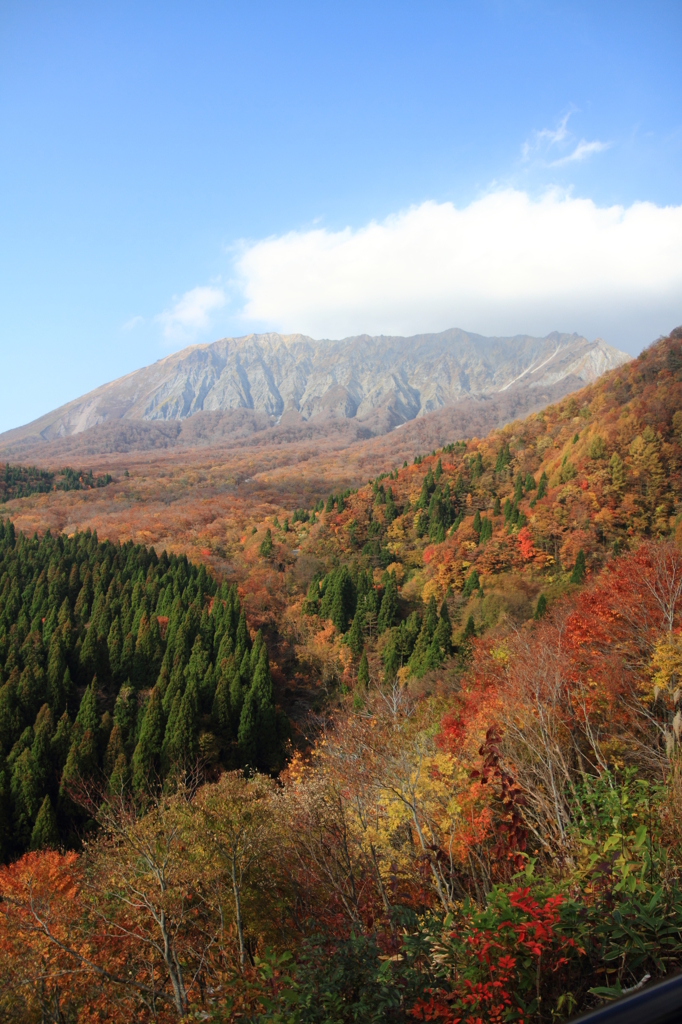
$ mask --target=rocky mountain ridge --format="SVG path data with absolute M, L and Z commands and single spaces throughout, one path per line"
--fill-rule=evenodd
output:
M 184 421 L 198 413 L 223 413 L 247 409 L 266 418 L 269 425 L 353 419 L 379 433 L 462 401 L 501 394 L 510 388 L 540 390 L 566 383 L 570 390 L 591 382 L 607 370 L 626 362 L 630 357 L 600 340 L 590 341 L 578 335 L 554 333 L 540 339 L 527 336 L 487 338 L 455 329 L 440 333 L 419 335 L 409 338 L 360 336 L 339 341 L 317 341 L 302 335 L 265 334 L 219 340 L 211 344 L 191 346 L 103 386 L 18 429 L 0 435 L 5 445 L 28 439 L 49 441 L 81 434 L 103 424 L 122 420 L 152 422 Z

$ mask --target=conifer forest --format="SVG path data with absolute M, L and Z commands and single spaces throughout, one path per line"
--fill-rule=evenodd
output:
M 588 386 L 480 438 L 452 436 L 414 451 L 409 440 L 366 439 L 336 453 L 275 444 L 257 452 L 214 450 L 181 467 L 156 454 L 94 458 L 95 474 L 7 464 L 0 490 L 0 1020 L 19 1024 L 200 1021 L 275 1024 L 559 1022 L 682 969 L 682 328 Z

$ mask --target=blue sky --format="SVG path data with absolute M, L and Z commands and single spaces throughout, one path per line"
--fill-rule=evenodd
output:
M 4 1 L 0 8 L 0 367 L 3 379 L 0 430 L 8 429 L 186 344 L 270 328 L 336 338 L 360 331 L 406 333 L 458 326 L 483 333 L 544 333 L 556 329 L 598 336 L 633 353 L 682 320 L 682 117 L 679 45 L 682 38 L 682 5 L 678 3 L 317 3 L 44 3 Z

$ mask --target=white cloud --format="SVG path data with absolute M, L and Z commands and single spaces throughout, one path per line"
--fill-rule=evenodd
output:
M 570 154 L 553 161 L 550 166 L 557 167 L 568 163 L 581 161 L 595 153 L 601 152 L 609 148 L 611 144 L 602 142 L 597 140 L 590 142 L 585 140 L 581 140 Z
M 244 298 L 242 313 L 245 325 L 308 333 L 315 337 L 340 337 L 362 332 L 407 334 L 458 326 L 483 333 L 544 333 L 553 329 L 591 331 L 617 343 L 633 339 L 633 331 L 656 332 L 641 339 L 642 343 L 682 320 L 682 207 L 658 207 L 648 202 L 603 208 L 588 200 L 552 191 L 536 201 L 523 192 L 511 189 L 492 193 L 462 208 L 430 201 L 356 230 L 330 231 L 318 228 L 266 239 L 246 247 L 235 263 Z
M 144 322 L 144 318 L 140 315 L 136 315 L 131 318 L 125 323 L 123 324 L 122 329 L 126 332 L 134 329 L 138 326 Z
M 524 158 L 528 158 L 533 152 L 543 148 L 548 148 L 564 141 L 569 134 L 567 126 L 568 120 L 572 113 L 570 110 L 561 120 L 555 129 L 544 129 L 533 133 L 532 140 L 524 143 L 522 150 Z
M 596 153 L 601 152 L 609 148 L 612 143 L 605 143 L 598 140 L 588 141 L 581 139 L 571 152 L 552 160 L 548 160 L 552 153 L 553 147 L 558 147 L 560 152 L 570 144 L 570 140 L 575 138 L 568 128 L 568 119 L 574 111 L 569 111 L 559 122 L 555 129 L 544 129 L 533 132 L 531 139 L 526 141 L 521 148 L 524 161 L 528 161 L 534 158 L 544 166 L 557 167 L 570 163 L 581 161 Z
M 179 299 L 175 299 L 173 306 L 155 317 L 155 321 L 163 325 L 163 336 L 170 341 L 187 341 L 209 328 L 211 321 L 210 314 L 224 306 L 226 301 L 225 293 L 221 287 L 211 286 L 198 286 L 184 293 Z

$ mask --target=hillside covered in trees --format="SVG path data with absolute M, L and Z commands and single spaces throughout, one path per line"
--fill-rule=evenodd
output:
M 260 632 L 252 639 L 234 587 L 217 587 L 202 566 L 129 544 L 117 547 L 88 534 L 30 540 L 15 532 L 10 520 L 0 520 L 0 836 L 4 860 L 49 842 L 78 845 L 77 829 L 86 823 L 74 805 L 70 788 L 90 778 L 105 779 L 113 792 L 129 784 L 135 792 L 174 769 L 200 760 L 207 765 L 232 768 L 245 764 L 268 771 L 282 767 L 286 723 L 274 708 L 267 653 Z
M 425 622 L 432 641 L 441 612 L 450 618 L 453 649 L 502 622 L 518 626 L 541 612 L 646 538 L 677 536 L 682 504 L 682 337 L 679 333 L 645 351 L 641 357 L 559 404 L 477 440 L 457 441 L 376 476 L 366 487 L 331 495 L 310 509 L 265 519 L 252 535 L 245 531 L 239 569 L 250 579 L 249 598 L 255 616 L 289 630 L 301 662 L 350 686 L 354 684 L 364 647 L 373 679 L 408 679 L 442 663 L 450 652 L 447 644 L 424 659 L 425 632 L 416 643 Z M 271 546 L 267 558 L 261 553 L 267 529 Z M 335 600 L 332 592 L 338 584 L 344 595 Z M 388 603 L 382 615 L 381 602 L 388 591 Z
M 111 475 L 106 473 L 98 476 L 93 476 L 92 471 L 82 472 L 67 467 L 55 472 L 31 466 L 10 465 L 6 463 L 4 469 L 0 474 L 0 504 L 18 498 L 23 498 L 33 494 L 43 494 L 55 490 L 66 491 L 85 490 L 107 486 L 111 481 Z
M 682 967 L 682 526 L 682 330 L 589 387 L 481 439 L 452 439 L 441 448 L 386 467 L 363 487 L 347 486 L 303 504 L 293 485 L 289 505 L 240 511 L 239 542 L 231 551 L 232 586 L 182 557 L 80 534 L 29 540 L 4 521 L 0 569 L 0 712 L 8 866 L 0 870 L 0 1006 L 7 1020 L 217 1020 L 302 1024 L 332 1021 L 558 1021 Z M 283 680 L 300 727 L 287 749 L 285 717 L 274 705 L 271 675 Z

